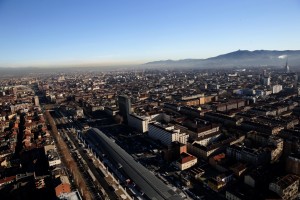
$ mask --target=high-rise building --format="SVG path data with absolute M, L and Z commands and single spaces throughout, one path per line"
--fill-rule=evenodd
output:
M 285 71 L 286 73 L 290 73 L 289 64 L 288 66 L 288 61 L 287 59 L 285 67 Z
M 33 102 L 35 106 L 39 106 L 39 97 L 38 96 L 34 96 L 33 98 Z
M 298 84 L 298 74 L 296 72 L 294 75 L 294 87 L 297 88 Z
M 263 70 L 263 76 L 267 76 L 267 70 Z
M 17 87 L 12 87 L 11 91 L 12 89 L 12 93 L 15 97 L 17 94 Z
M 263 78 L 263 83 L 265 86 L 269 86 L 270 84 L 270 77 L 268 76 L 264 77 Z
M 122 116 L 125 123 L 128 123 L 128 115 L 131 114 L 131 102 L 129 97 L 125 95 L 119 95 L 118 98 L 119 112 L 121 116 Z
M 282 85 L 276 84 L 278 85 L 273 85 L 272 88 L 272 93 L 274 94 L 278 93 L 283 89 Z

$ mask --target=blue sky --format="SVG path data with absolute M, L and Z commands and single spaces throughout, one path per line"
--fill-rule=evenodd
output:
M 300 49 L 300 0 L 202 0 L 68 0 L 0 0 L 0 66 L 4 67 L 27 66 L 95 65 L 137 64 L 156 60 L 194 58 L 205 58 L 241 49 L 250 50 L 262 49 L 273 50 Z

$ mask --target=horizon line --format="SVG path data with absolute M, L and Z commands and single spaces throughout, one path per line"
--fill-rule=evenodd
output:
M 56 68 L 83 67 L 110 67 L 133 66 L 144 65 L 148 63 L 164 61 L 170 61 L 195 60 L 203 60 L 227 54 L 240 51 L 247 51 L 251 52 L 260 51 L 278 51 L 276 52 L 285 51 L 300 51 L 300 50 L 291 50 L 287 49 L 285 50 L 269 50 L 265 49 L 247 50 L 239 49 L 237 50 L 228 52 L 204 58 L 192 58 L 170 59 L 172 58 L 161 59 L 143 60 L 145 61 L 138 60 L 134 60 L 128 61 L 130 60 L 116 61 L 94 61 L 96 60 L 91 61 L 85 60 L 87 61 L 81 60 L 60 61 L 42 62 L 43 61 L 37 62 L 34 61 L 30 64 L 14 64 L 10 63 L 10 64 L 6 63 L 0 64 L 0 68 L 52 68 L 52 67 Z M 50 64 L 45 64 L 48 63 Z

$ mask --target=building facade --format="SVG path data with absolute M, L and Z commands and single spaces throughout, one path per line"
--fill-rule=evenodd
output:
M 125 123 L 128 123 L 128 115 L 131 114 L 131 101 L 129 97 L 125 95 L 122 95 L 118 96 L 118 102 L 120 115 L 122 116 Z
M 149 129 L 148 136 L 154 139 L 160 140 L 162 144 L 169 146 L 172 142 L 179 142 L 183 144 L 187 144 L 188 135 L 185 133 L 181 133 L 179 129 L 174 129 L 176 128 L 172 125 L 163 125 L 157 122 L 153 122 L 148 125 Z

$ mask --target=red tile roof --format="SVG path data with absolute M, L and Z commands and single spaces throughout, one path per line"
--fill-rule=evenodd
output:
M 181 156 L 180 163 L 183 164 L 195 159 L 198 159 L 194 156 L 186 153 L 182 153 Z
M 11 177 L 6 177 L 2 179 L 0 179 L 0 185 L 4 184 L 5 183 L 12 181 L 17 177 L 15 176 L 9 176 Z

